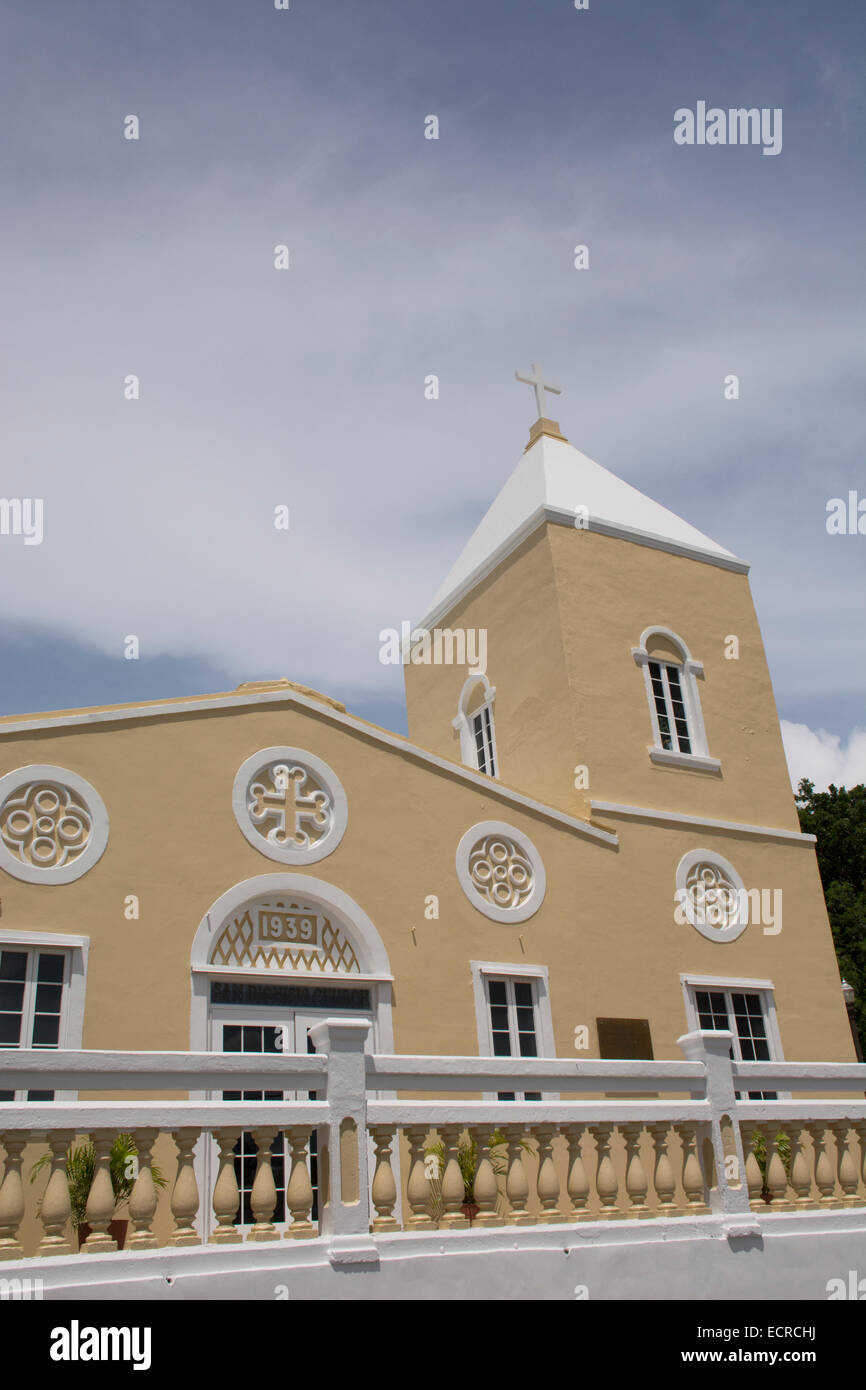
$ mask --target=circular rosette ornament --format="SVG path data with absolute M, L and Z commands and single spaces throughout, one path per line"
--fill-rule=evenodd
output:
M 286 863 L 313 863 L 330 854 L 342 839 L 347 823 L 347 800 L 341 784 L 333 770 L 313 754 L 299 749 L 281 747 L 262 750 L 246 760 L 237 773 L 233 793 L 233 809 L 240 828 L 251 845 L 270 858 Z
M 538 909 L 544 896 L 546 885 L 544 868 L 540 856 L 531 841 L 514 828 L 498 822 L 484 822 L 471 828 L 461 839 L 457 852 L 457 872 L 464 892 L 477 909 L 495 920 L 514 923 L 527 919 Z
M 108 816 L 103 802 L 93 787 L 78 775 L 62 768 L 39 765 L 19 769 L 0 778 L 0 865 L 12 876 L 30 882 L 63 883 L 72 881 L 83 875 L 102 855 L 108 839 Z

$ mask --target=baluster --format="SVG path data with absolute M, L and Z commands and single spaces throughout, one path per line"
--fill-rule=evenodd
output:
M 830 1125 L 836 1140 L 838 1181 L 843 1193 L 840 1205 L 847 1206 L 859 1205 L 859 1199 L 857 1195 L 858 1181 L 858 1173 L 851 1149 L 851 1127 L 849 1121 L 838 1121 Z
M 676 1185 L 673 1167 L 668 1150 L 668 1140 L 669 1126 L 665 1123 L 651 1124 L 648 1129 L 653 1141 L 655 1158 L 653 1177 L 653 1184 L 657 1198 L 657 1215 L 666 1217 L 677 1216 L 682 1214 L 675 1201 Z
M 229 1244 L 242 1243 L 243 1235 L 235 1224 L 240 1202 L 240 1194 L 237 1178 L 234 1151 L 241 1134 L 239 1129 L 217 1131 L 213 1136 L 219 1151 L 219 1168 L 212 1199 L 212 1207 L 218 1223 L 210 1238 L 210 1244 Z
M 591 1133 L 595 1139 L 598 1152 L 598 1161 L 595 1182 L 596 1190 L 602 1209 L 600 1216 L 604 1219 L 624 1219 L 624 1213 L 618 1209 L 619 1186 L 616 1171 L 610 1152 L 612 1137 L 617 1126 L 609 1124 L 596 1124 L 589 1127 Z
M 681 1139 L 683 1159 L 682 1183 L 687 1202 L 686 1215 L 690 1216 L 708 1213 L 709 1209 L 705 1202 L 703 1173 L 697 1153 L 697 1136 L 694 1124 L 677 1124 L 673 1127 Z
M 864 1191 L 864 1200 L 866 1200 L 866 1122 L 862 1121 L 858 1121 L 853 1124 L 859 1140 L 860 1148 L 860 1177 Z
M 17 1233 L 25 1212 L 25 1196 L 21 1177 L 22 1155 L 27 1139 L 8 1135 L 2 1139 L 6 1153 L 3 1182 L 0 1188 L 0 1260 L 15 1260 L 23 1257 L 23 1248 L 17 1238 Z
M 445 1165 L 441 1185 L 443 1212 L 440 1222 L 440 1228 L 451 1229 L 463 1229 L 469 1226 L 468 1219 L 460 1208 L 465 1199 L 464 1182 L 458 1159 L 458 1147 L 461 1130 L 458 1126 L 448 1125 L 440 1130 L 445 1149 Z
M 558 1224 L 568 1220 L 558 1206 L 560 1195 L 560 1183 L 552 1156 L 553 1136 L 558 1132 L 556 1126 L 551 1124 L 543 1124 L 536 1127 L 536 1132 L 539 1149 L 539 1165 L 536 1183 L 536 1189 L 541 1211 L 538 1219 L 541 1224 Z
M 653 1215 L 646 1203 L 648 1182 L 640 1150 L 640 1139 L 644 1126 L 639 1123 L 630 1123 L 621 1127 L 627 1145 L 626 1190 L 630 1203 L 630 1210 L 625 1214 L 631 1218 L 646 1218 Z
M 276 1205 L 277 1195 L 272 1166 L 271 1146 L 278 1132 L 275 1128 L 262 1128 L 252 1131 L 252 1137 L 257 1146 L 256 1171 L 251 1192 L 250 1203 L 255 1220 L 248 1236 L 248 1240 L 258 1242 L 279 1240 L 280 1236 L 273 1224 L 273 1216 Z
M 836 1172 L 835 1165 L 828 1151 L 828 1143 L 829 1129 L 825 1127 L 824 1123 L 819 1121 L 809 1125 L 816 1151 L 815 1180 L 821 1194 L 820 1203 L 821 1208 L 836 1208 L 841 1206 L 841 1202 L 835 1197 Z
M 792 1205 L 787 1198 L 787 1177 L 778 1147 L 778 1122 L 763 1123 L 760 1127 L 765 1139 L 765 1183 L 770 1194 L 772 1211 L 787 1211 L 792 1209 Z
M 395 1132 L 395 1126 L 370 1126 L 370 1132 L 375 1148 L 376 1165 L 371 1190 L 372 1201 L 377 1213 L 371 1225 L 371 1230 L 377 1232 L 399 1230 L 398 1223 L 392 1214 L 396 1204 L 397 1192 L 391 1161 L 392 1145 Z
M 152 1231 L 152 1224 L 155 1217 L 158 1201 L 158 1195 L 152 1173 L 152 1148 L 157 1136 L 156 1129 L 140 1129 L 135 1131 L 133 1136 L 137 1151 L 138 1170 L 128 1203 L 132 1233 L 126 1245 L 131 1250 L 153 1249 L 158 1247 L 158 1242 Z
M 94 1157 L 94 1176 L 86 1202 L 85 1218 L 92 1230 L 81 1248 L 82 1253 L 104 1253 L 117 1251 L 117 1244 L 107 1231 L 114 1216 L 115 1200 L 110 1171 L 110 1158 L 114 1140 L 114 1135 L 104 1133 L 93 1135 Z
M 527 1208 L 529 1185 L 523 1161 L 523 1138 L 525 1131 L 523 1126 L 511 1126 L 504 1128 L 508 1144 L 508 1169 L 506 1181 L 506 1193 L 511 1209 L 505 1224 L 514 1225 L 522 1225 L 533 1224 L 533 1219 Z
M 563 1128 L 568 1144 L 568 1167 L 567 1190 L 572 1209 L 570 1220 L 577 1221 L 592 1219 L 587 1209 L 587 1201 L 590 1189 L 589 1181 L 581 1150 L 580 1138 L 584 1129 L 584 1125 L 568 1125 Z
M 287 1205 L 292 1214 L 293 1219 L 287 1234 L 294 1239 L 315 1238 L 318 1234 L 317 1226 L 310 1220 L 314 1196 L 307 1158 L 310 1129 L 296 1126 L 286 1131 L 291 1148 L 291 1171 L 286 1194 Z
M 497 1227 L 504 1224 L 504 1220 L 497 1210 L 499 1190 L 491 1152 L 496 1131 L 493 1126 L 482 1127 L 473 1130 L 478 1160 L 474 1184 L 474 1200 L 479 1209 L 474 1223 L 481 1227 Z
M 740 1129 L 746 1167 L 746 1177 L 750 1207 L 753 1211 L 762 1212 L 766 1209 L 762 1196 L 764 1180 L 755 1151 L 760 1129 L 755 1121 L 743 1121 L 740 1125 Z
M 172 1131 L 172 1137 L 179 1151 L 177 1171 L 171 1197 L 170 1208 L 175 1221 L 175 1228 L 169 1239 L 170 1246 L 188 1246 L 201 1244 L 200 1237 L 193 1227 L 199 1204 L 199 1192 L 195 1176 L 193 1151 L 198 1138 L 198 1131 L 191 1129 Z
M 436 1225 L 430 1216 L 429 1207 L 431 1196 L 430 1182 L 425 1171 L 425 1146 L 428 1132 L 426 1126 L 410 1126 L 405 1131 L 410 1150 L 410 1166 L 407 1187 L 407 1200 L 412 1213 L 405 1225 L 405 1229 L 414 1230 L 434 1230 Z
M 812 1162 L 807 1147 L 804 1143 L 804 1135 L 808 1135 L 808 1128 L 805 1124 L 797 1122 L 786 1122 L 786 1129 L 789 1135 L 791 1147 L 791 1185 L 796 1195 L 793 1205 L 795 1210 L 811 1209 L 817 1206 L 812 1197 Z
M 74 1253 L 66 1232 L 71 1210 L 66 1165 L 69 1144 L 74 1136 L 68 1132 L 55 1132 L 45 1136 L 51 1152 L 50 1177 L 41 1202 L 40 1214 L 44 1232 L 37 1250 L 38 1256 L 65 1255 Z

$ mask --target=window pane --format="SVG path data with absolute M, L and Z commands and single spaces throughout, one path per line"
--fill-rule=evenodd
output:
M 43 1015 L 37 1014 L 34 1019 L 32 1038 L 32 1046 L 56 1047 L 58 1042 L 60 1021 L 58 1015 Z
M 243 1040 L 242 1051 L 245 1053 L 260 1053 L 262 1050 L 262 1027 L 253 1025 L 253 1026 L 244 1025 L 242 1030 L 243 1034 Z
M 223 1030 L 223 1052 L 241 1052 L 242 1048 L 242 1030 L 240 1026 L 236 1025 L 224 1025 Z
M 21 1014 L 5 1013 L 0 1015 L 0 1046 L 19 1046 L 21 1031 Z
M 0 981 L 0 1011 L 20 1013 L 23 1005 L 24 989 L 24 983 Z
M 38 983 L 36 992 L 35 1009 L 39 1013 L 59 1014 L 61 1010 L 62 990 L 62 985 L 56 984 L 48 984 Z
M 4 951 L 0 952 L 0 979 L 7 980 L 24 981 L 26 976 L 26 970 L 27 952 Z
M 506 1033 L 494 1032 L 492 1037 L 493 1045 L 493 1056 L 511 1056 L 510 1036 Z
M 63 984 L 65 957 L 61 954 L 41 952 L 39 956 L 37 979 L 41 983 L 52 984 Z
M 514 987 L 516 1004 L 521 1007 L 532 1007 L 533 1003 L 533 998 L 532 985 L 526 981 L 515 981 Z
M 490 980 L 488 986 L 490 1004 L 505 1005 L 507 1001 L 506 987 L 504 981 Z

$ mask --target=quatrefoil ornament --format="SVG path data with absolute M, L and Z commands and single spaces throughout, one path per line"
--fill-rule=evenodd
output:
M 468 900 L 484 915 L 501 922 L 520 922 L 532 916 L 540 906 L 546 890 L 545 870 L 540 855 L 530 840 L 516 829 L 503 823 L 490 821 L 474 825 L 462 838 L 457 848 L 456 865 L 459 880 Z
M 108 815 L 101 797 L 89 783 L 68 769 L 47 765 L 30 765 L 0 777 L 0 866 L 12 876 L 29 882 L 66 883 L 81 877 L 103 854 L 108 838 Z

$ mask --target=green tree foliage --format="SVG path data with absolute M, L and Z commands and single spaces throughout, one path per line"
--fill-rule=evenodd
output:
M 856 991 L 855 1018 L 863 1050 L 866 1056 L 866 785 L 858 785 L 848 789 L 831 786 L 827 792 L 815 793 L 813 782 L 801 779 L 796 797 L 801 830 L 817 837 L 817 857 L 840 973 Z

